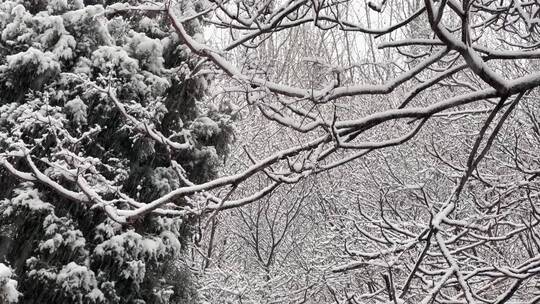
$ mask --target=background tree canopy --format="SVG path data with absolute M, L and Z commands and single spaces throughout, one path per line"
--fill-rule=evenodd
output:
M 540 299 L 540 185 L 540 130 L 538 98 L 540 45 L 538 29 L 540 5 L 533 1 L 452 0 L 368 1 L 331 0 L 85 1 L 17 1 L 0 3 L 0 302 L 34 303 L 537 303 Z

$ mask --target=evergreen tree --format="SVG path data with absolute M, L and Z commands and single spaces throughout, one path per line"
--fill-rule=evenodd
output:
M 214 177 L 220 157 L 225 156 L 231 132 L 227 115 L 200 105 L 209 84 L 205 76 L 194 76 L 198 60 L 170 29 L 167 19 L 158 12 L 126 9 L 127 4 L 114 1 L 50 0 L 17 0 L 0 2 L 0 162 L 5 165 L 0 167 L 0 262 L 10 266 L 16 276 L 3 280 L 15 286 L 13 279 L 17 280 L 21 303 L 191 303 L 196 301 L 192 277 L 182 260 L 182 250 L 190 233 L 190 218 L 160 214 L 149 214 L 127 224 L 117 223 L 106 214 L 98 202 L 83 204 L 73 200 L 40 181 L 22 181 L 10 172 L 7 163 L 22 172 L 31 172 L 31 163 L 48 178 L 69 190 L 82 190 L 77 177 L 82 176 L 88 187 L 99 196 L 126 205 L 132 197 L 134 202 L 148 202 L 190 181 L 202 182 Z M 174 4 L 174 11 L 182 15 L 192 15 L 204 7 L 204 3 L 182 0 Z M 194 36 L 200 36 L 201 27 L 196 18 L 186 25 Z M 168 142 L 157 140 L 145 132 L 146 127 L 167 138 Z M 186 198 L 175 202 L 173 207 L 188 204 Z M 128 1 L 133 7 L 145 1 Z

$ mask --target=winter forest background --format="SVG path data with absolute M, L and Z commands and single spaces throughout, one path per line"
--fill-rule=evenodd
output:
M 406 303 L 540 303 L 540 2 L 520 0 L 160 0 L 4 0 L 0 2 L 0 303 L 268 304 L 273 303 L 315 304 Z

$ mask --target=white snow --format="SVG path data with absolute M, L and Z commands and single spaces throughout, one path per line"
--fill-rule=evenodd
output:
M 0 302 L 6 301 L 5 303 L 18 303 L 18 298 L 20 294 L 17 290 L 17 281 L 11 279 L 13 274 L 11 268 L 0 262 Z
M 35 48 L 31 47 L 26 51 L 18 53 L 14 55 L 6 56 L 7 65 L 9 70 L 17 70 L 23 67 L 34 66 L 36 74 L 43 74 L 48 71 L 60 72 L 60 66 L 53 53 L 49 52 L 43 52 Z
M 65 104 L 65 108 L 72 116 L 74 122 L 78 125 L 86 125 L 87 121 L 87 107 L 81 99 L 78 96 L 73 99 L 69 101 Z
M 11 206 L 3 212 L 6 214 L 8 214 L 13 211 L 13 207 L 23 206 L 30 209 L 35 211 L 52 210 L 53 206 L 50 204 L 43 201 L 39 198 L 39 194 L 38 190 L 31 187 L 32 183 L 24 183 L 22 187 L 13 191 L 15 195 L 8 204 Z
M 97 286 L 97 281 L 93 272 L 85 266 L 81 266 L 74 262 L 70 262 L 70 263 L 64 266 L 58 274 L 56 278 L 57 284 L 61 285 L 64 290 L 69 291 L 73 289 L 89 291 L 94 291 Z

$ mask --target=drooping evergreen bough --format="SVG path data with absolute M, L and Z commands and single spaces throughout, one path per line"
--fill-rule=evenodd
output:
M 23 157 L 13 157 L 14 151 L 26 151 L 38 168 L 51 179 L 67 188 L 77 190 L 76 184 L 66 178 L 66 170 L 83 175 L 95 192 L 107 199 L 115 198 L 120 192 L 139 202 L 148 202 L 185 183 L 172 163 L 181 165 L 192 182 L 201 182 L 213 178 L 220 159 L 226 152 L 231 133 L 227 115 L 205 107 L 202 101 L 208 86 L 208 78 L 195 75 L 198 61 L 170 28 L 165 16 L 158 12 L 122 9 L 128 4 L 115 1 L 51 0 L 20 0 L 0 2 L 0 162 L 9 161 L 20 171 L 31 172 Z M 20 291 L 19 303 L 196 303 L 193 278 L 182 259 L 182 251 L 190 233 L 190 219 L 150 214 L 128 224 L 115 223 L 102 210 L 67 199 L 43 183 L 22 181 L 13 176 L 4 166 L 0 166 L 0 264 L 14 272 L 0 280 L 0 288 L 10 288 L 3 301 L 13 301 L 14 286 Z M 107 91 L 111 89 L 128 114 L 176 142 L 186 144 L 188 148 L 174 149 L 152 139 L 126 119 Z M 188 16 L 203 8 L 204 3 L 187 0 L 173 1 L 173 10 L 180 15 Z M 200 21 L 195 19 L 186 24 L 194 37 L 201 37 Z M 187 198 L 173 203 L 179 206 L 187 203 Z M 129 1 L 129 5 L 139 5 L 145 1 Z

